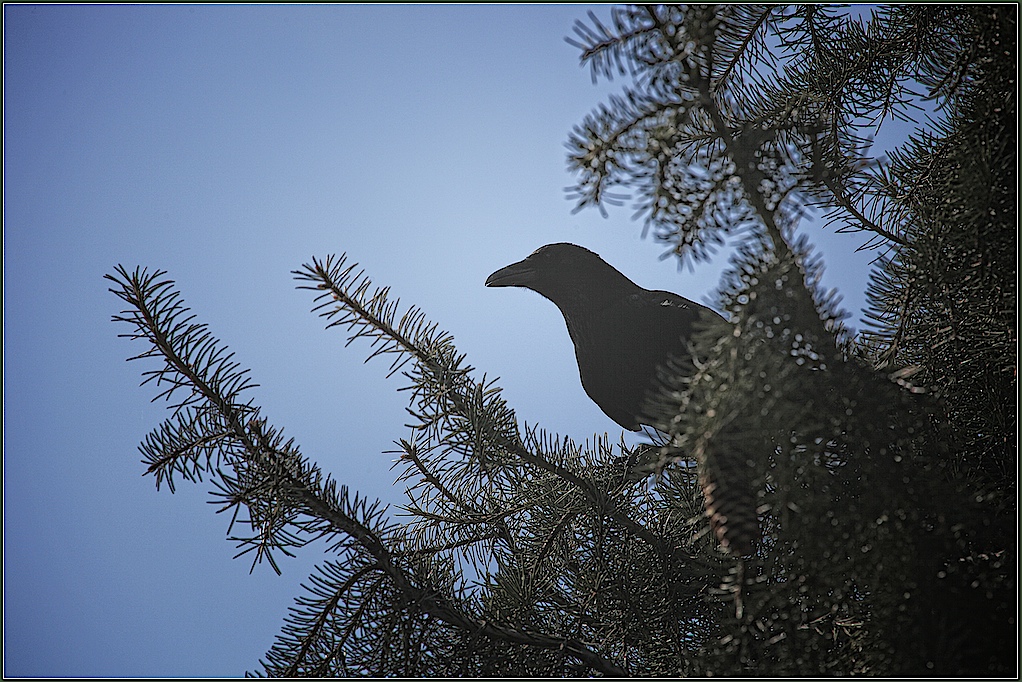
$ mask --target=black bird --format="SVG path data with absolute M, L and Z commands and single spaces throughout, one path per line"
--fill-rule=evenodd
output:
M 671 292 L 642 289 L 591 251 L 573 244 L 558 243 L 542 246 L 525 259 L 493 272 L 484 283 L 489 287 L 518 286 L 534 290 L 556 304 L 564 318 L 575 349 L 582 384 L 587 394 L 608 416 L 624 428 L 637 431 L 643 423 L 651 426 L 647 400 L 656 389 L 657 368 L 672 357 L 683 367 L 690 359 L 687 341 L 699 318 L 723 320 L 715 311 Z M 712 461 L 696 452 L 706 514 L 721 546 L 740 556 L 750 556 L 759 538 L 755 491 L 749 479 L 749 467 L 738 453 L 717 451 Z
M 687 340 L 700 316 L 708 314 L 719 319 L 719 315 L 708 308 L 671 292 L 643 289 L 591 251 L 571 243 L 556 243 L 541 247 L 525 259 L 493 272 L 484 283 L 490 287 L 517 286 L 534 290 L 554 303 L 562 313 L 575 349 L 582 385 L 589 397 L 612 419 L 626 429 L 637 431 L 642 424 L 650 424 L 645 408 L 647 398 L 656 388 L 657 367 L 663 365 L 671 355 L 684 363 L 688 353 Z

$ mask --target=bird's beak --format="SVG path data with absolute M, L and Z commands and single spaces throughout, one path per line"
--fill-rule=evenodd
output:
M 526 259 L 502 268 L 492 273 L 485 281 L 485 286 L 492 287 L 522 286 L 527 287 L 536 280 L 536 272 L 531 263 Z

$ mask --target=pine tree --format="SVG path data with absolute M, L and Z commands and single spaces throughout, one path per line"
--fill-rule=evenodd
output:
M 211 478 L 226 509 L 252 532 L 238 539 L 257 561 L 274 561 L 315 539 L 327 538 L 333 556 L 313 574 L 258 674 L 294 676 L 883 675 L 1010 675 L 1016 664 L 1016 560 L 1016 12 L 1015 6 L 884 6 L 866 22 L 829 7 L 732 5 L 615 8 L 611 25 L 579 21 L 573 41 L 596 77 L 627 76 L 632 83 L 584 121 L 570 137 L 578 208 L 619 203 L 629 191 L 648 229 L 681 259 L 707 259 L 726 241 L 739 243 L 719 296 L 733 333 L 703 333 L 694 340 L 698 370 L 686 379 L 666 366 L 657 411 L 662 440 L 632 447 L 596 438 L 583 444 L 519 424 L 494 383 L 476 375 L 450 339 L 414 307 L 405 311 L 344 257 L 315 260 L 294 273 L 331 326 L 365 340 L 405 378 L 414 423 L 399 452 L 411 520 L 400 525 L 323 473 L 244 396 L 249 376 L 186 307 L 165 272 L 120 268 L 109 278 L 129 309 L 117 316 L 159 364 L 145 374 L 173 404 L 172 417 L 146 437 L 141 450 L 158 485 Z M 853 339 L 834 300 L 818 283 L 822 266 L 797 228 L 808 207 L 822 208 L 835 230 L 861 232 L 879 255 L 869 288 L 871 329 Z M 919 88 L 937 103 L 939 115 L 881 163 L 868 158 L 864 128 L 909 114 Z M 748 557 L 726 550 L 753 541 Z

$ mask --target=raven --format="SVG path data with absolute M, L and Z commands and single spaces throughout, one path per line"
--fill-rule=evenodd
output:
M 705 314 L 720 319 L 717 312 L 671 292 L 642 289 L 592 251 L 570 243 L 556 243 L 541 247 L 525 259 L 493 272 L 484 283 L 489 287 L 517 286 L 532 289 L 553 302 L 562 313 L 575 350 L 582 385 L 589 397 L 613 420 L 624 428 L 637 432 L 643 424 L 652 425 L 646 409 L 647 401 L 656 388 L 657 369 L 671 357 L 684 364 L 688 357 L 687 340 L 696 322 Z
M 656 395 L 658 368 L 672 358 L 682 371 L 693 362 L 686 342 L 699 319 L 724 321 L 717 312 L 671 292 L 643 289 L 591 251 L 568 242 L 544 245 L 523 260 L 500 269 L 490 275 L 484 284 L 489 287 L 517 286 L 534 290 L 554 303 L 562 313 L 575 349 L 582 386 L 591 399 L 620 426 L 637 432 L 642 424 L 652 425 L 650 398 Z M 713 458 L 697 454 L 699 477 L 707 517 L 714 532 L 723 547 L 740 556 L 750 556 L 759 537 L 755 492 L 749 480 L 747 463 L 735 452 L 717 452 Z

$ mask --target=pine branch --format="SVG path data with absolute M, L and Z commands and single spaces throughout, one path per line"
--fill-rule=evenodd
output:
M 774 6 L 760 7 L 751 6 L 747 7 L 735 6 L 739 10 L 748 12 L 755 17 L 751 25 L 737 27 L 733 29 L 742 33 L 739 44 L 734 47 L 732 56 L 727 61 L 724 69 L 715 79 L 713 88 L 714 94 L 726 86 L 731 75 L 745 58 L 753 45 L 762 40 L 760 36 L 760 29 L 767 24 L 775 10 Z M 732 29 L 732 22 L 725 22 L 721 29 Z
M 628 516 L 612 508 L 605 496 L 584 478 L 526 448 L 518 434 L 513 415 L 494 391 L 468 377 L 469 368 L 461 368 L 462 357 L 451 354 L 450 336 L 437 334 L 436 325 L 425 325 L 420 311 L 413 307 L 406 312 L 395 327 L 394 322 L 398 301 L 387 301 L 388 288 L 378 289 L 369 295 L 371 281 L 342 255 L 339 259 L 329 256 L 323 261 L 313 258 L 313 263 L 294 273 L 299 281 L 311 283 L 300 288 L 318 291 L 316 310 L 331 322 L 327 327 L 346 326 L 350 333 L 348 344 L 360 337 L 370 337 L 375 351 L 370 357 L 387 353 L 398 355 L 391 365 L 391 374 L 413 358 L 418 369 L 406 375 L 414 379 L 417 392 L 428 386 L 440 386 L 442 390 L 428 397 L 429 401 L 439 401 L 440 406 L 431 408 L 436 412 L 418 414 L 421 430 L 433 429 L 440 421 L 460 417 L 458 427 L 446 433 L 469 429 L 470 442 L 479 444 L 473 451 L 484 465 L 489 455 L 502 452 L 549 473 L 571 484 L 583 494 L 595 508 L 655 548 L 663 545 L 658 538 Z M 439 435 L 441 441 L 450 436 Z
M 182 471 L 189 480 L 200 480 L 203 473 L 210 475 L 224 502 L 223 511 L 234 509 L 234 525 L 239 507 L 247 508 L 254 536 L 236 539 L 245 553 L 255 551 L 253 566 L 265 558 L 278 573 L 274 551 L 290 554 L 289 548 L 300 547 L 318 535 L 314 520 L 302 519 L 302 502 L 328 493 L 333 484 L 299 454 L 292 441 L 285 441 L 279 431 L 267 425 L 250 401 L 240 402 L 240 393 L 255 386 L 226 349 L 210 333 L 206 324 L 197 324 L 164 271 L 127 270 L 118 266 L 116 275 L 106 276 L 119 287 L 110 290 L 132 307 L 113 318 L 132 325 L 133 331 L 122 336 L 147 342 L 151 348 L 134 358 L 159 358 L 162 367 L 144 372 L 144 383 L 170 384 L 156 398 L 172 399 L 178 391 L 187 391 L 186 397 L 173 405 L 174 417 L 148 436 L 142 447 L 150 473 L 173 486 L 173 471 Z M 351 519 L 345 533 L 362 526 Z
M 164 368 L 147 373 L 149 378 L 172 384 L 159 395 L 169 398 L 176 391 L 188 388 L 192 393 L 177 405 L 176 412 L 187 406 L 214 410 L 230 427 L 230 433 L 213 435 L 212 440 L 227 440 L 231 446 L 225 462 L 234 471 L 234 475 L 209 467 L 228 508 L 246 504 L 256 536 L 241 541 L 256 553 L 256 563 L 265 557 L 279 573 L 272 551 L 305 544 L 300 535 L 319 537 L 344 536 L 343 546 L 353 543 L 373 558 L 375 569 L 384 574 L 408 603 L 415 604 L 417 610 L 461 629 L 516 644 L 567 652 L 603 674 L 621 676 L 625 671 L 579 642 L 536 632 L 525 632 L 477 619 L 458 608 L 420 576 L 413 580 L 388 546 L 385 528 L 371 526 L 376 511 L 355 499 L 354 505 L 345 505 L 346 490 L 337 495 L 332 480 L 323 481 L 318 469 L 301 459 L 294 447 L 259 418 L 242 419 L 259 412 L 249 404 L 236 403 L 238 393 L 252 385 L 204 326 L 193 324 L 170 280 L 161 279 L 165 273 L 136 270 L 132 275 L 119 266 L 116 275 L 107 276 L 120 287 L 110 290 L 133 307 L 113 319 L 132 324 L 135 331 L 124 336 L 148 341 L 153 348 L 136 357 L 162 357 Z M 392 343 L 403 343 L 402 349 L 429 359 L 435 369 L 441 369 L 426 353 L 377 317 L 371 318 L 390 334 L 376 336 L 376 353 L 394 352 Z M 167 470 L 176 461 L 170 453 L 153 453 L 150 470 Z M 411 315 L 405 322 L 422 329 L 421 316 Z M 195 440 L 190 449 L 201 450 L 209 436 Z M 302 655 L 309 649 L 304 643 L 297 652 Z M 372 335 L 364 325 L 361 332 Z
M 600 75 L 612 79 L 615 72 L 622 76 L 631 69 L 636 61 L 641 61 L 641 57 L 637 57 L 638 47 L 643 45 L 649 33 L 649 27 L 643 25 L 635 19 L 643 12 L 636 7 L 612 8 L 613 30 L 605 26 L 592 11 L 587 12 L 591 27 L 579 19 L 573 27 L 577 39 L 568 37 L 564 40 L 581 51 L 580 61 L 583 65 L 589 62 L 594 83 Z

